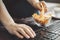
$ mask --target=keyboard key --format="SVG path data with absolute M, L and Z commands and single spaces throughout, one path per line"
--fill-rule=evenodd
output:
M 55 39 L 56 40 L 60 40 L 60 36 Z

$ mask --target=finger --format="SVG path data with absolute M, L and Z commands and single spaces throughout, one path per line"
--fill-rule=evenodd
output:
M 41 2 L 45 8 L 47 7 L 45 3 L 45 1 L 41 1 Z
M 25 32 L 22 28 L 19 28 L 18 30 L 24 37 L 29 38 L 30 38 Z
M 36 35 L 32 28 L 28 26 L 27 26 L 31 32 L 32 32 L 35 37 Z
M 28 35 L 32 38 L 34 38 L 34 37 L 33 33 L 28 29 L 30 28 L 27 28 L 26 26 L 24 27 L 23 28 Z
M 22 25 L 19 24 L 18 26 L 24 29 L 25 32 L 32 38 L 34 38 L 34 36 L 32 32 L 27 28 L 25 24 L 20 24 Z
M 22 35 L 15 31 L 14 30 L 15 35 L 20 38 L 24 38 L 23 37 Z
M 43 6 L 46 13 L 48 9 L 44 1 L 42 1 L 40 2 L 44 5 Z
M 48 10 L 48 8 L 45 8 L 44 10 L 45 14 Z

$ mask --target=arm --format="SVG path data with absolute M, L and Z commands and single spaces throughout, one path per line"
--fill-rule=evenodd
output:
M 16 35 L 17 37 L 19 37 L 19 38 L 24 38 L 25 36 L 26 38 L 34 38 L 36 35 L 35 32 L 32 29 L 31 27 L 29 27 L 28 25 L 25 25 L 25 24 L 18 24 L 14 22 L 14 20 L 12 19 L 12 17 L 9 15 L 9 12 L 7 10 L 3 2 L 1 1 L 1 5 L 0 6 L 1 10 L 0 10 L 1 12 L 0 12 L 0 20 L 1 20 L 1 22 L 4 24 L 4 26 L 7 29 L 8 32 L 14 35 Z M 21 32 L 19 33 L 19 32 Z M 22 33 L 20 34 L 20 33 Z
M 14 23 L 14 22 L 12 18 L 9 14 L 9 13 L 6 8 L 3 2 L 1 0 L 1 10 L 0 17 L 3 24 L 5 25 L 9 24 L 8 25 L 12 23 Z

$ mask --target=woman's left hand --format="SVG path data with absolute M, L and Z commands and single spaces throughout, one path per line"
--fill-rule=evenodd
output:
M 47 7 L 44 1 L 40 1 L 42 2 L 38 2 L 32 5 L 36 8 L 36 9 L 42 11 L 42 8 L 41 3 L 43 5 L 45 13 L 46 11 L 47 13 Z
M 45 1 L 33 0 L 27 0 L 32 6 L 38 10 L 42 11 L 42 8 L 41 3 L 43 6 L 46 13 L 47 11 L 47 7 L 45 3 Z

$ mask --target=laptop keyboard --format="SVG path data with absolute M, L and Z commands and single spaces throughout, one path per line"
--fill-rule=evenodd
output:
M 58 21 L 58 22 L 49 26 L 48 29 L 49 32 L 55 33 L 60 35 L 60 21 Z
M 58 34 L 50 33 L 47 32 L 43 37 L 44 37 L 50 40 L 54 40 L 60 36 Z
M 58 37 L 60 37 L 60 35 L 55 33 L 46 31 L 44 30 L 42 30 L 38 31 L 40 30 L 36 31 L 37 36 L 33 39 L 36 40 L 55 40 L 56 39 L 57 40 Z
M 46 34 L 43 35 L 43 39 L 46 40 L 56 40 L 60 39 L 60 21 L 57 21 L 57 22 L 51 25 L 47 28 L 46 29 L 48 30 L 44 30 L 44 28 L 41 30 Z M 40 34 L 42 35 L 43 33 L 42 34 L 40 30 Z M 35 33 L 39 33 L 39 31 L 37 32 Z

